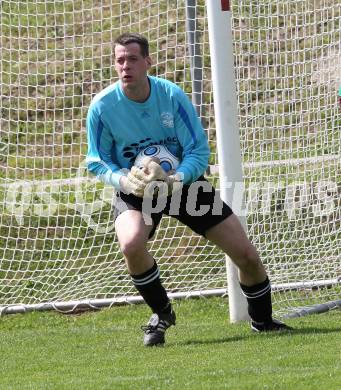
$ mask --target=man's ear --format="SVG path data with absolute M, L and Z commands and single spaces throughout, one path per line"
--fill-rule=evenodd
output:
M 150 56 L 148 56 L 144 59 L 146 59 L 146 62 L 149 69 L 152 65 L 152 60 Z

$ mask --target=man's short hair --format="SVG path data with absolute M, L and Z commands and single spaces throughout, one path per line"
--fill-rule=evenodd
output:
M 114 41 L 114 46 L 118 45 L 122 45 L 125 46 L 131 43 L 137 43 L 140 47 L 141 54 L 144 58 L 145 57 L 149 56 L 149 44 L 147 39 L 142 35 L 138 33 L 137 33 L 127 32 L 129 33 L 124 33 L 118 36 Z

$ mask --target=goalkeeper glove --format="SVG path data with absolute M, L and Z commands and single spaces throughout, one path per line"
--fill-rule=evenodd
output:
M 182 174 L 178 173 L 172 173 L 166 177 L 165 182 L 167 183 L 168 189 L 168 195 L 170 195 L 175 191 L 179 190 L 182 184 L 182 180 L 183 178 Z
M 167 175 L 159 164 L 149 157 L 144 163 L 144 167 L 140 169 L 135 166 L 133 166 L 127 176 L 122 176 L 120 182 L 121 187 L 122 191 L 128 194 L 132 194 L 138 197 L 143 197 L 147 185 L 155 181 L 164 180 Z
M 149 159 L 149 161 L 146 161 L 146 166 L 150 174 L 153 179 L 148 184 L 149 188 L 152 188 L 152 192 L 147 189 L 147 195 L 155 196 L 158 193 L 160 189 L 163 196 L 169 196 L 175 191 L 180 189 L 182 181 L 182 173 L 177 173 L 173 170 L 168 173 L 166 173 L 160 165 L 156 163 L 154 159 Z M 167 188 L 159 186 L 161 187 L 159 189 L 155 182 L 156 181 L 162 182 L 159 184 L 165 183 Z

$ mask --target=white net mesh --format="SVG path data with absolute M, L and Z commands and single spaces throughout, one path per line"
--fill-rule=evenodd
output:
M 276 294 L 276 300 L 280 307 L 301 305 L 304 299 L 311 303 L 340 298 L 338 285 L 341 279 L 340 236 L 340 187 L 341 181 L 340 150 L 341 111 L 337 106 L 337 91 L 341 81 L 341 7 L 339 1 L 273 1 L 240 4 L 234 27 L 237 77 L 240 109 L 241 139 L 244 156 L 244 174 L 249 192 L 248 226 L 250 234 L 261 253 L 269 271 L 274 285 L 292 284 L 301 285 L 313 283 L 316 288 L 284 295 Z M 333 289 L 317 288 L 319 284 L 334 285 Z
M 212 152 L 211 165 L 217 165 L 207 20 L 204 1 L 175 1 L 133 0 L 35 1 L 24 2 L 5 0 L 1 2 L 1 31 L 0 226 L 0 306 L 49 302 L 106 299 L 135 295 L 116 241 L 112 218 L 113 191 L 87 176 L 83 163 L 86 150 L 85 119 L 92 96 L 117 79 L 113 64 L 112 43 L 115 36 L 128 30 L 141 32 L 149 38 L 154 66 L 151 73 L 177 82 L 194 100 L 208 134 Z M 274 294 L 277 310 L 285 311 L 303 304 L 321 302 L 339 297 L 338 283 L 341 276 L 340 251 L 340 112 L 337 108 L 337 90 L 341 80 L 340 36 L 341 24 L 341 6 L 337 0 L 313 1 L 295 0 L 276 1 L 241 1 L 233 3 L 233 28 L 239 112 L 246 192 L 249 234 L 259 250 L 274 284 L 285 289 L 291 284 L 313 283 L 316 287 L 284 294 Z M 167 291 L 189 293 L 193 291 L 226 288 L 225 256 L 212 245 L 172 219 L 164 218 L 150 246 L 152 254 L 158 259 Z M 318 287 L 324 283 L 333 288 Z M 217 184 L 216 176 L 210 178 Z

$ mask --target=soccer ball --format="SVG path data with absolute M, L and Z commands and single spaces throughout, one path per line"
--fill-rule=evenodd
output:
M 134 160 L 134 165 L 140 168 L 144 167 L 143 166 L 143 160 L 147 157 L 157 157 L 160 161 L 160 165 L 164 170 L 165 172 L 169 172 L 170 170 L 174 170 L 179 166 L 179 161 L 176 156 L 173 155 L 165 146 L 161 145 L 151 145 L 142 150 L 136 157 L 135 162 Z

